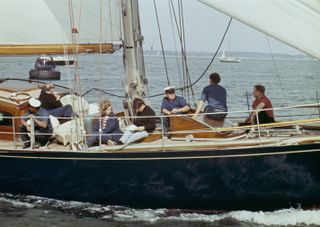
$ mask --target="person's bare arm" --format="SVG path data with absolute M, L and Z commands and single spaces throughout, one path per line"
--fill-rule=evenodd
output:
M 172 110 L 172 113 L 176 114 L 177 113 L 185 113 L 189 111 L 190 109 L 191 108 L 187 105 L 181 108 L 176 108 Z
M 33 118 L 33 119 L 36 125 L 37 124 L 39 127 L 43 128 L 47 128 L 48 124 L 47 122 L 42 121 L 35 118 Z
M 195 115 L 199 114 L 204 104 L 204 101 L 202 100 L 201 99 L 198 103 L 195 114 L 193 117 L 195 119 L 198 117 Z
M 143 126 L 139 126 L 138 128 L 137 126 L 137 131 L 141 131 L 140 132 L 145 130 L 145 127 Z
M 256 116 L 265 106 L 265 105 L 262 101 L 254 110 L 251 114 L 249 119 L 251 120 L 249 120 L 253 125 L 254 123 L 254 119 L 255 121 Z
M 167 115 L 171 115 L 171 112 L 165 108 L 163 108 L 162 111 L 163 114 Z

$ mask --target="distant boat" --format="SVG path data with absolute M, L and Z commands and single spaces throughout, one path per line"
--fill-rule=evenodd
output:
M 55 69 L 56 67 L 53 57 L 45 56 L 41 56 L 37 58 L 35 63 L 34 68 L 29 71 L 29 79 L 44 80 L 60 80 L 61 73 Z
M 54 56 L 56 57 L 52 57 L 54 62 L 56 66 L 72 65 L 74 65 L 75 61 L 75 59 L 71 57 L 67 56 Z
M 230 45 L 230 36 L 228 32 L 227 36 L 227 40 L 226 47 L 225 45 L 223 52 L 222 50 L 222 54 L 220 58 L 220 62 L 227 63 L 240 63 L 241 61 L 241 60 L 231 56 L 232 55 L 226 55 L 226 49 L 227 51 Z
M 225 50 L 224 52 L 223 50 L 222 55 L 220 59 L 220 62 L 227 63 L 240 63 L 241 61 L 241 60 L 231 56 L 226 56 L 225 54 Z

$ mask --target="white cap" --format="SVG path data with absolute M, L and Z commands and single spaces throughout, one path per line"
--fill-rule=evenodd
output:
M 30 98 L 28 103 L 29 103 L 30 106 L 35 108 L 39 108 L 41 105 L 41 104 L 40 100 L 34 98 Z
M 175 90 L 175 86 L 169 86 L 167 87 L 166 87 L 162 90 L 165 92 L 171 90 Z

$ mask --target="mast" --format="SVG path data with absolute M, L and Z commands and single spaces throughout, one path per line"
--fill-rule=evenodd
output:
M 123 53 L 126 75 L 126 88 L 125 86 L 126 97 L 132 101 L 135 97 L 142 98 L 147 97 L 147 86 L 148 82 L 145 76 L 145 72 L 143 52 L 142 41 L 143 43 L 143 37 L 141 34 L 140 22 L 139 11 L 139 5 L 138 0 L 122 0 L 122 14 L 123 36 Z

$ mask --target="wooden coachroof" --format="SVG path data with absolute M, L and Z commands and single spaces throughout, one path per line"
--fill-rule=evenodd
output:
M 78 48 L 78 53 L 100 53 L 100 47 L 102 53 L 112 53 L 116 50 L 112 43 L 105 43 L 101 44 L 97 43 L 93 43 L 91 44 L 81 44 L 80 43 L 78 47 L 74 44 L 41 44 L 11 45 L 0 45 L 0 55 L 21 55 L 38 54 L 36 55 L 43 54 L 58 54 L 71 53 L 69 54 L 75 53 Z
M 217 131 L 214 130 L 215 127 L 221 127 L 223 126 L 223 122 L 216 122 L 218 121 L 213 122 L 208 120 L 209 119 L 204 119 L 200 121 L 195 120 L 188 116 L 184 116 L 183 115 L 179 116 L 174 116 L 170 117 L 170 133 L 172 137 L 179 138 L 183 138 L 191 135 L 195 138 L 208 139 L 227 138 L 231 138 L 236 137 L 244 133 L 240 132 L 241 133 L 235 133 L 235 134 L 230 131 L 227 132 Z
M 30 83 L 23 81 L 5 80 L 0 82 L 0 116 L 1 114 L 0 123 L 0 140 L 15 140 L 19 135 L 19 129 L 20 121 L 19 117 L 23 115 L 27 111 L 28 107 L 27 102 L 30 97 L 38 98 L 40 92 L 40 88 L 34 83 Z M 12 117 L 17 117 L 13 119 Z

